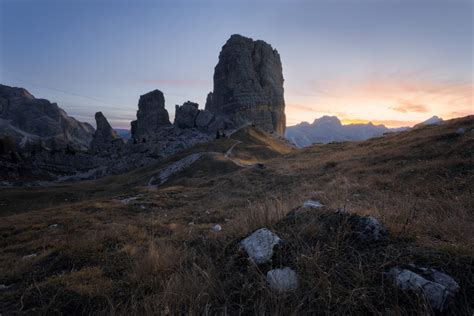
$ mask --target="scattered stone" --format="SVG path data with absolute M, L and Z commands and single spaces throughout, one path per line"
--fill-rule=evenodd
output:
M 29 259 L 37 256 L 37 254 L 35 253 L 27 255 L 26 255 L 21 258 L 23 259 Z
M 127 205 L 138 199 L 138 197 L 130 197 L 120 200 L 121 203 Z
M 299 284 L 298 279 L 297 273 L 292 269 L 287 267 L 280 269 L 274 269 L 267 272 L 266 278 L 270 288 L 275 291 L 282 293 L 295 290 L 297 289 Z
M 357 233 L 360 240 L 365 241 L 378 241 L 382 239 L 387 233 L 387 231 L 379 220 L 373 217 L 364 217 L 356 215 L 352 215 L 349 220 L 355 223 L 355 230 Z
M 465 128 L 459 128 L 456 130 L 456 134 L 460 136 L 465 134 L 466 130 Z
M 219 57 L 219 61 L 215 68 L 214 77 L 214 91 L 208 95 L 205 109 L 218 116 L 228 117 L 238 127 L 251 122 L 263 130 L 270 132 L 275 132 L 283 136 L 286 124 L 283 82 L 282 66 L 279 53 L 272 46 L 261 40 L 256 41 L 240 35 L 232 35 L 222 48 Z
M 213 226 L 212 225 L 211 230 L 213 232 L 220 232 L 222 229 L 221 225 L 217 224 Z
M 50 228 L 57 228 L 58 226 L 58 224 L 53 224 L 48 227 Z
M 348 214 L 348 212 L 346 208 L 344 207 L 340 207 L 342 208 L 338 208 L 336 211 L 337 214 Z
M 321 201 L 314 200 L 308 200 L 304 202 L 303 207 L 310 208 L 321 208 L 325 206 L 320 202 Z
M 249 236 L 244 239 L 240 242 L 241 247 L 244 249 L 252 261 L 257 264 L 262 264 L 271 260 L 273 254 L 273 250 L 274 246 L 280 243 L 281 239 L 276 235 L 269 230 L 265 228 L 261 228 L 253 233 Z
M 453 298 L 460 288 L 457 282 L 450 276 L 434 269 L 422 268 L 418 268 L 412 265 L 410 269 L 406 269 L 395 267 L 389 270 L 388 274 L 392 279 L 395 286 L 404 291 L 410 290 L 420 293 L 428 300 L 432 308 L 439 311 L 443 311 L 448 306 L 449 300 Z

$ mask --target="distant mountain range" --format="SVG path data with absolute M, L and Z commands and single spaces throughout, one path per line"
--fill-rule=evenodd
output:
M 375 125 L 370 122 L 366 124 L 355 124 L 343 125 L 339 119 L 335 116 L 325 116 L 315 119 L 313 123 L 303 122 L 299 124 L 292 126 L 286 128 L 285 137 L 298 147 L 304 147 L 319 143 L 325 143 L 347 141 L 358 141 L 381 136 L 385 133 L 392 132 L 398 132 L 410 129 L 411 127 L 389 128 L 384 125 Z M 435 116 L 415 126 L 416 127 L 427 125 L 438 124 L 443 121 L 440 117 Z

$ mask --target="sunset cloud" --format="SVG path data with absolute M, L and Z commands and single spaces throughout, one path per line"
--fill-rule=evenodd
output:
M 429 112 L 428 108 L 423 104 L 414 103 L 409 101 L 402 101 L 398 106 L 390 107 L 392 110 L 403 113 L 413 112 L 420 113 L 425 113 Z
M 142 79 L 144 80 L 140 80 L 136 83 L 142 84 L 146 84 L 160 86 L 165 86 L 186 87 L 206 87 L 212 85 L 212 82 L 208 80 L 194 79 Z
M 290 89 L 293 93 L 288 96 L 287 109 L 287 121 L 296 124 L 302 121 L 311 121 L 323 115 L 337 115 L 344 123 L 359 122 L 367 122 L 380 123 L 391 127 L 404 126 L 412 126 L 435 115 L 448 119 L 474 114 L 473 101 L 473 86 L 471 80 L 452 79 L 446 78 L 430 69 L 425 71 L 418 75 L 414 74 L 381 75 L 362 79 L 346 80 L 337 78 L 333 80 L 319 81 L 308 81 L 304 89 Z M 317 91 L 324 91 L 327 93 L 318 93 L 312 94 L 313 89 Z M 293 92 L 303 92 L 299 96 Z M 343 117 L 337 113 L 344 113 Z

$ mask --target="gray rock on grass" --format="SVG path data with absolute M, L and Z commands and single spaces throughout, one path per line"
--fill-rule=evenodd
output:
M 249 236 L 244 239 L 240 242 L 241 247 L 244 249 L 252 261 L 257 264 L 262 264 L 270 261 L 273 255 L 273 250 L 274 246 L 279 244 L 282 240 L 275 234 L 269 230 L 265 228 L 261 228 L 253 233 Z
M 278 269 L 274 269 L 267 272 L 266 279 L 268 284 L 271 289 L 277 292 L 282 293 L 295 290 L 298 288 L 299 283 L 297 273 L 292 269 L 288 267 Z
M 453 298 L 460 288 L 457 282 L 450 276 L 434 269 L 422 268 L 418 268 L 413 265 L 411 269 L 405 269 L 397 267 L 392 268 L 388 273 L 396 287 L 403 291 L 413 291 L 422 294 L 430 304 L 433 309 L 440 311 L 445 310 L 450 299 Z
M 303 207 L 310 208 L 321 208 L 325 206 L 320 202 L 321 201 L 314 200 L 308 200 L 304 202 Z
M 221 231 L 222 229 L 221 225 L 217 224 L 213 226 L 212 226 L 210 230 L 213 232 L 217 232 L 216 233 Z
M 355 229 L 357 233 L 359 239 L 363 241 L 378 241 L 382 239 L 387 233 L 386 229 L 380 221 L 374 217 L 368 216 L 370 217 L 363 217 L 355 215 L 351 217 L 351 220 L 355 222 Z

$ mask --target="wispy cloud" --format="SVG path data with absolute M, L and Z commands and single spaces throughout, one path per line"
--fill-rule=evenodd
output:
M 407 100 L 403 101 L 401 101 L 399 105 L 391 107 L 389 108 L 391 109 L 398 112 L 405 113 L 413 112 L 420 113 L 428 113 L 429 111 L 428 107 L 423 104 L 419 103 L 415 103 Z
M 473 107 L 469 109 L 463 109 L 449 112 L 449 116 L 454 118 L 455 117 L 462 117 L 472 115 L 474 115 L 474 107 Z
M 185 87 L 208 87 L 213 84 L 212 83 L 212 82 L 208 80 L 198 79 L 143 79 L 135 82 L 135 83 L 159 86 L 164 86 Z
M 291 103 L 286 105 L 287 108 L 299 110 L 311 112 L 315 112 L 315 110 L 312 106 L 300 104 Z

